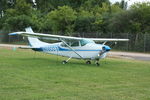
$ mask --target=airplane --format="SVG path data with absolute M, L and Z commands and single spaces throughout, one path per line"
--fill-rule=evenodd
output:
M 61 56 L 68 57 L 68 59 L 63 61 L 62 60 L 62 64 L 66 64 L 69 60 L 73 58 L 86 60 L 86 64 L 91 64 L 91 60 L 95 60 L 95 64 L 98 66 L 100 65 L 99 62 L 99 60 L 105 58 L 107 54 L 111 49 L 109 46 L 105 45 L 107 41 L 129 41 L 129 39 L 121 39 L 103 38 L 86 38 L 76 37 L 66 36 L 56 35 L 48 34 L 38 33 L 34 33 L 31 27 L 27 27 L 29 28 L 25 28 L 25 31 L 27 32 L 17 32 L 9 33 L 9 35 L 22 35 L 24 38 L 24 36 L 28 38 L 29 44 L 31 46 L 25 47 L 21 47 L 19 48 L 26 49 L 32 49 L 32 50 L 46 53 Z M 60 42 L 54 43 L 49 43 L 41 41 L 40 39 L 45 39 L 56 40 Z M 96 41 L 104 42 L 101 44 L 97 44 Z

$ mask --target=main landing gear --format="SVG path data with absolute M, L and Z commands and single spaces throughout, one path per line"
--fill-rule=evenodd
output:
M 66 64 L 72 57 L 71 57 L 66 60 L 62 61 L 62 64 Z M 99 58 L 98 60 L 97 58 L 95 62 L 96 66 L 100 66 L 99 62 Z M 90 64 L 89 65 L 92 63 L 90 62 L 92 61 L 88 60 L 87 59 L 86 64 Z
M 66 64 L 72 57 L 71 57 L 66 60 L 62 61 L 62 64 Z
M 87 62 L 86 60 L 86 64 L 91 64 L 91 61 L 88 60 Z

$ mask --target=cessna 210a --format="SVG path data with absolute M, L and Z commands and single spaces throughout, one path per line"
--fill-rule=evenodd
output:
M 38 51 L 46 53 L 51 54 L 62 56 L 69 57 L 68 59 L 63 61 L 62 63 L 65 64 L 72 58 L 82 59 L 86 60 L 86 64 L 91 64 L 91 60 L 95 60 L 95 63 L 98 67 L 99 65 L 99 59 L 105 58 L 107 54 L 111 49 L 109 46 L 105 45 L 106 42 L 111 41 L 128 41 L 128 39 L 116 39 L 98 38 L 87 38 L 73 37 L 67 36 L 53 35 L 49 34 L 35 33 L 32 31 L 31 27 L 27 27 L 29 28 L 25 28 L 26 32 L 16 32 L 8 34 L 10 35 L 19 35 L 26 36 L 28 39 L 30 46 L 26 47 L 19 47 L 22 48 L 27 49 L 31 49 L 35 51 Z M 40 37 L 42 39 L 48 39 L 61 41 L 62 42 L 52 43 L 47 43 L 40 40 L 39 41 Z M 97 44 L 93 41 L 100 41 L 104 43 L 102 44 Z

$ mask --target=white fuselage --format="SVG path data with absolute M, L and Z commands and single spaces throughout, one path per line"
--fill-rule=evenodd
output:
M 96 59 L 100 59 L 105 57 L 107 52 L 106 52 L 101 55 L 100 54 L 101 50 L 102 52 L 102 47 L 106 46 L 104 45 L 92 43 L 87 43 L 86 45 L 82 46 L 74 46 L 70 48 L 69 47 L 65 47 L 61 45 L 63 43 L 61 42 L 58 43 L 50 44 L 42 46 L 38 49 L 34 49 L 32 50 L 38 51 L 42 51 L 42 52 L 56 55 L 68 57 L 80 59 L 89 59 L 91 60 Z

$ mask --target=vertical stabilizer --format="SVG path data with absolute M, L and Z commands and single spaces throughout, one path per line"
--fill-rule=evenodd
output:
M 28 40 L 31 47 L 40 47 L 44 45 L 47 45 L 48 43 L 43 42 L 38 39 L 39 38 L 33 37 L 28 37 Z M 28 27 L 26 28 L 25 29 L 26 32 L 34 33 L 31 27 Z M 36 34 L 36 33 L 35 32 L 35 34 Z

